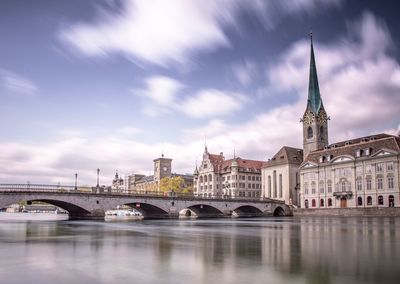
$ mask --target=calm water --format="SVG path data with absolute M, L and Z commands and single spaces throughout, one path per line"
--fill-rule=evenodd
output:
M 191 220 L 175 220 L 116 222 L 70 221 L 8 221 L 0 218 L 0 283 L 58 283 L 210 283 L 214 284 L 221 283 L 400 283 L 400 218 L 290 218 Z

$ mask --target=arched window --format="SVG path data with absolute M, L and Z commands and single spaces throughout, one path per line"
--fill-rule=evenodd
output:
M 204 182 L 207 182 L 207 175 L 204 175 Z
M 268 197 L 272 197 L 271 192 L 271 184 L 272 184 L 271 180 L 271 176 L 268 176 Z
M 203 183 L 203 176 L 200 176 L 200 183 Z
M 316 207 L 316 200 L 314 199 L 312 199 L 312 207 Z
M 208 179 L 209 182 L 213 181 L 212 180 L 212 176 L 213 175 L 209 174 Z
M 332 199 L 330 198 L 328 198 L 328 207 L 332 207 Z
M 319 130 L 321 136 L 322 136 L 324 132 L 324 128 L 321 124 L 320 128 L 320 132 Z
M 372 205 L 372 198 L 373 197 L 369 196 L 367 198 L 367 205 Z
M 378 197 L 378 205 L 384 205 L 384 202 L 383 197 L 384 196 L 380 195 Z
M 341 191 L 344 192 L 346 191 L 346 183 L 347 182 L 343 181 L 341 183 Z
M 311 126 L 309 126 L 307 130 L 307 138 L 309 139 L 313 137 L 313 131 Z
M 279 198 L 282 198 L 283 197 L 282 182 L 283 182 L 282 179 L 282 174 L 279 174 Z
M 304 183 L 304 194 L 308 194 L 308 183 Z
M 321 194 L 324 194 L 324 182 L 322 181 L 320 181 L 319 186 L 319 190 Z
M 305 201 L 305 208 L 309 208 L 309 204 L 307 198 Z
M 276 170 L 274 170 L 273 173 L 273 197 L 276 198 L 277 198 L 277 177 Z
M 389 203 L 388 202 L 389 206 L 390 207 L 394 207 L 395 203 L 394 205 L 394 196 L 393 195 L 389 195 L 388 199 Z
M 357 200 L 357 202 L 358 206 L 362 206 L 362 197 L 358 197 Z
M 320 207 L 324 207 L 324 199 L 320 199 Z

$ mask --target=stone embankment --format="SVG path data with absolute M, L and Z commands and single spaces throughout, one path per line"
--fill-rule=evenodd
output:
M 400 217 L 400 207 L 394 207 L 390 208 L 386 207 L 379 208 L 375 207 L 373 208 L 343 208 L 321 209 L 308 209 L 298 208 L 292 209 L 293 213 L 293 216 L 338 216 L 336 217 L 365 216 Z

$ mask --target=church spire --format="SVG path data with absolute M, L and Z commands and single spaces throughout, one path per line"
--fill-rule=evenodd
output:
M 322 102 L 319 89 L 318 79 L 316 66 L 315 61 L 313 46 L 312 34 L 312 30 L 310 33 L 311 50 L 310 67 L 309 80 L 308 99 L 308 103 L 311 108 L 315 115 L 319 112 Z

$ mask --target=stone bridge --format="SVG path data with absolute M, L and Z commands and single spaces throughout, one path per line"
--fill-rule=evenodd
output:
M 291 216 L 292 212 L 289 206 L 280 201 L 267 199 L 263 200 L 253 199 L 223 199 L 203 198 L 184 196 L 173 196 L 173 197 L 157 195 L 101 193 L 97 193 L 81 192 L 77 190 L 70 190 L 51 189 L 48 187 L 26 186 L 17 188 L 13 186 L 0 185 L 0 208 L 4 208 L 12 204 L 24 201 L 39 201 L 48 203 L 59 207 L 69 212 L 70 219 L 95 218 L 104 218 L 106 211 L 122 205 L 126 205 L 136 209 L 143 214 L 144 218 L 172 218 L 177 217 L 182 210 L 188 209 L 199 217 L 214 217 L 233 216 L 243 217 L 266 216 Z

